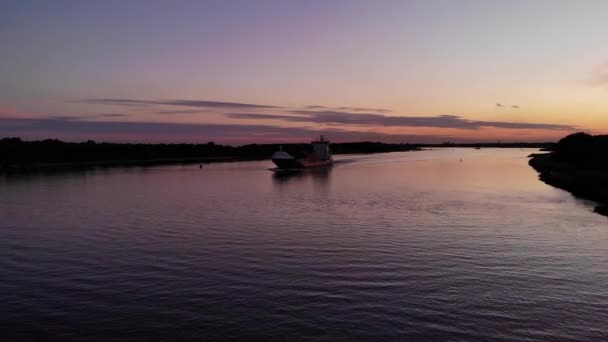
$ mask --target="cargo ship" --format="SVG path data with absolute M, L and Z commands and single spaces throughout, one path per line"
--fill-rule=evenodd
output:
M 282 151 L 282 148 L 272 156 L 272 162 L 276 165 L 278 170 L 298 170 L 330 166 L 333 162 L 330 146 L 330 142 L 321 135 L 319 139 L 311 142 L 312 152 L 308 154 L 305 158 L 296 158 L 286 152 Z

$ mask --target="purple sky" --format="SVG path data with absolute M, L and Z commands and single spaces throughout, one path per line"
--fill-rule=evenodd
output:
M 323 131 L 333 140 L 438 141 L 553 140 L 575 130 L 608 131 L 608 44 L 608 1 L 383 1 L 3 1 L 0 5 L 0 40 L 2 44 L 0 70 L 0 136 L 121 141 L 214 141 L 230 143 L 307 140 Z

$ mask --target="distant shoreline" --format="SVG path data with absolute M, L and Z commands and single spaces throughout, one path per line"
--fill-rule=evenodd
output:
M 267 160 L 280 148 L 294 155 L 302 155 L 310 148 L 310 144 L 251 144 L 236 147 L 216 144 L 212 142 L 205 144 L 129 144 L 85 142 L 75 143 L 56 140 L 24 141 L 19 138 L 0 138 L 0 173 L 16 173 L 93 168 L 166 165 L 175 164 L 198 164 L 262 160 Z M 416 151 L 427 148 L 551 148 L 552 143 L 487 143 L 457 144 L 448 142 L 441 144 L 394 144 L 374 142 L 354 142 L 350 143 L 333 143 L 331 147 L 334 154 L 364 154 L 394 152 Z
M 261 160 L 269 160 L 274 152 L 280 148 L 297 156 L 307 153 L 310 148 L 310 144 L 252 144 L 235 147 L 216 144 L 212 142 L 205 144 L 132 144 L 98 143 L 91 141 L 79 143 L 63 142 L 58 140 L 24 141 L 18 138 L 5 138 L 0 140 L 0 173 L 17 173 L 79 169 L 99 167 L 113 167 L 146 166 L 177 164 L 201 164 L 223 162 L 231 162 Z M 421 150 L 418 146 L 406 144 L 388 144 L 372 142 L 359 142 L 355 143 L 338 143 L 332 144 L 333 154 L 377 153 Z
M 606 155 L 604 149 L 606 149 L 607 136 L 599 136 L 593 137 L 583 133 L 577 133 L 561 140 L 556 146 L 555 150 L 550 153 L 530 155 L 529 165 L 539 172 L 539 179 L 549 185 L 568 191 L 577 197 L 594 201 L 598 203 L 594 210 L 594 212 L 608 217 L 608 166 L 604 160 Z

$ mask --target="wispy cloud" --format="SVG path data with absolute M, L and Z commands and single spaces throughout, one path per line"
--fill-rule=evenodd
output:
M 330 107 L 315 105 L 309 105 L 311 106 L 306 106 L 305 109 L 310 110 L 331 110 L 342 111 L 365 112 L 388 113 L 392 111 L 389 109 L 375 108 L 353 107 L 348 107 L 344 106 L 338 107 Z
M 201 108 L 228 109 L 288 109 L 288 108 L 272 105 L 255 104 L 235 102 L 228 102 L 205 100 L 151 100 L 129 99 L 99 98 L 90 98 L 79 101 L 84 103 L 95 104 L 129 106 L 149 106 L 153 105 L 174 106 L 181 106 Z M 353 107 L 346 106 L 334 107 L 330 107 L 318 105 L 311 105 L 303 107 L 306 110 L 348 111 L 357 112 L 388 113 L 392 110 L 379 108 Z M 196 113 L 199 111 L 193 110 L 179 110 L 177 111 L 163 110 L 156 113 L 163 114 Z M 297 110 L 302 108 L 291 108 Z
M 148 100 L 126 99 L 91 98 L 89 98 L 81 101 L 81 102 L 93 104 L 114 105 L 141 106 L 156 105 L 179 106 L 206 108 L 240 109 L 250 109 L 273 108 L 280 108 L 275 106 L 251 104 L 247 103 L 226 102 L 202 100 Z
M 90 118 L 89 116 L 80 116 L 62 115 L 52 115 L 47 117 L 47 118 L 53 120 L 63 120 L 67 121 L 72 120 L 82 120 Z
M 442 115 L 429 117 L 419 116 L 387 116 L 379 114 L 369 113 L 356 113 L 340 111 L 326 111 L 294 110 L 289 112 L 297 115 L 283 115 L 248 113 L 234 113 L 226 114 L 227 117 L 238 119 L 262 119 L 266 120 L 271 119 L 293 122 L 366 126 L 414 127 L 451 128 L 476 130 L 485 127 L 516 129 L 575 130 L 575 126 L 543 123 L 529 123 L 513 122 L 469 120 L 455 115 Z
M 127 134 L 128 129 L 139 134 L 156 134 L 170 140 L 173 133 L 179 136 L 210 136 L 217 140 L 221 140 L 224 133 L 227 137 L 248 136 L 257 141 L 262 141 L 268 137 L 310 138 L 320 132 L 308 130 L 308 126 L 325 127 L 334 139 L 343 139 L 358 140 L 372 137 L 381 140 L 393 139 L 394 136 L 381 133 L 363 133 L 372 130 L 382 132 L 389 128 L 401 128 L 405 134 L 409 129 L 424 128 L 439 129 L 435 134 L 441 134 L 440 129 L 455 129 L 473 131 L 485 128 L 519 130 L 522 135 L 525 130 L 539 130 L 552 131 L 560 134 L 578 129 L 574 126 L 561 124 L 525 122 L 472 120 L 461 116 L 448 114 L 431 116 L 406 116 L 388 115 L 390 109 L 345 106 L 335 107 L 312 105 L 301 107 L 282 107 L 273 105 L 201 100 L 146 100 L 132 99 L 90 98 L 81 101 L 86 103 L 108 105 L 146 106 L 144 111 L 154 114 L 197 114 L 216 113 L 232 119 L 249 121 L 234 122 L 221 125 L 216 124 L 146 123 L 102 122 L 106 127 L 108 134 Z M 56 116 L 51 119 L 72 125 L 76 122 L 91 123 L 95 121 L 92 116 Z M 292 124 L 288 126 L 304 126 L 287 128 L 279 127 L 281 122 Z M 90 127 L 105 127 L 98 125 L 79 127 L 85 131 Z M 210 132 L 215 128 L 218 132 Z
M 106 113 L 104 114 L 97 114 L 98 117 L 121 117 L 128 116 L 128 114 L 120 113 Z
M 423 136 L 411 136 L 395 135 L 370 132 L 351 131 L 343 129 L 333 129 L 315 130 L 306 128 L 288 127 L 280 127 L 268 125 L 210 124 L 160 123 L 142 122 L 90 121 L 67 119 L 38 119 L 0 118 L 0 136 L 18 136 L 31 139 L 50 138 L 58 138 L 72 140 L 107 140 L 173 142 L 205 142 L 210 140 L 229 143 L 251 143 L 251 137 L 256 136 L 256 142 L 274 142 L 297 141 L 303 142 L 313 138 L 319 134 L 329 135 L 333 141 L 385 141 L 402 142 L 405 138 L 421 142 L 428 141 L 442 141 L 445 137 L 431 135 Z
M 210 113 L 210 111 L 206 110 L 197 109 L 192 109 L 194 110 L 168 110 L 158 111 L 154 113 L 161 114 L 195 114 Z
M 128 99 L 108 99 L 92 98 L 81 100 L 77 102 L 92 104 L 117 105 L 124 106 L 147 106 L 155 103 L 153 101 L 147 101 Z
M 264 119 L 279 120 L 292 121 L 309 122 L 312 118 L 309 116 L 283 115 L 273 114 L 249 113 L 228 113 L 224 115 L 229 118 L 240 119 Z
M 104 117 L 108 117 L 112 118 L 119 117 L 123 117 L 128 116 L 128 114 L 118 113 L 105 113 L 101 114 L 81 115 L 55 115 L 47 116 L 46 118 L 53 120 L 62 120 L 66 121 L 77 120 L 84 120 Z
M 371 108 L 353 107 L 338 107 L 335 109 L 342 111 L 346 111 L 365 112 L 369 112 L 388 113 L 392 111 L 388 109 L 375 108 Z

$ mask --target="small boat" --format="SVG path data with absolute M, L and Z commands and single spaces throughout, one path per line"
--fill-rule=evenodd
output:
M 277 166 L 278 170 L 298 170 L 312 168 L 324 167 L 332 165 L 333 161 L 331 150 L 329 146 L 330 142 L 321 135 L 319 139 L 311 142 L 312 150 L 305 158 L 296 158 L 286 152 L 282 151 L 282 148 L 273 154 L 272 159 L 273 163 Z

